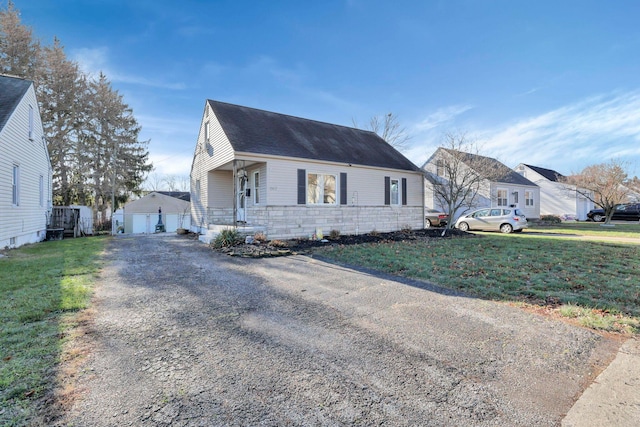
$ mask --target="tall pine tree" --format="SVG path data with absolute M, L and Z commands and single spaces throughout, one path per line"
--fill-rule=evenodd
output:
M 0 72 L 29 79 L 35 82 L 43 125 L 54 172 L 53 181 L 54 205 L 80 204 L 92 206 L 96 225 L 108 219 L 107 211 L 113 212 L 120 205 L 126 202 L 131 194 L 139 194 L 145 177 L 152 169 L 147 149 L 149 141 L 138 141 L 140 129 L 131 109 L 102 73 L 97 79 L 92 79 L 82 72 L 77 63 L 68 59 L 59 40 L 55 39 L 52 46 L 41 47 L 39 40 L 35 39 L 31 29 L 21 24 L 19 12 L 10 0 L 5 11 L 0 10 Z

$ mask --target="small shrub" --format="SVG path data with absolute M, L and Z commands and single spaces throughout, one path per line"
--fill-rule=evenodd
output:
M 542 223 L 549 224 L 559 224 L 562 222 L 560 217 L 555 215 L 541 215 L 540 220 Z
M 213 244 L 214 247 L 219 248 L 233 246 L 242 242 L 241 237 L 236 229 L 224 229 L 218 235 L 214 241 Z
M 270 245 L 274 247 L 285 247 L 287 246 L 286 242 L 279 240 L 272 240 L 271 242 L 270 240 Z
M 375 237 L 379 237 L 380 235 L 380 233 L 376 230 L 375 229 L 373 230 L 368 234 L 371 236 Z
M 253 237 L 255 242 L 262 243 L 267 241 L 267 236 L 262 232 L 256 232 Z
M 408 224 L 406 224 L 402 226 L 401 231 L 405 233 L 410 233 L 412 231 L 412 227 Z
M 331 240 L 335 240 L 339 239 L 340 235 L 340 231 L 336 229 L 334 229 L 330 231 L 329 237 Z

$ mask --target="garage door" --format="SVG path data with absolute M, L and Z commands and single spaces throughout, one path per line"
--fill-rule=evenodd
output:
M 156 230 L 151 230 L 151 223 L 150 214 L 133 214 L 133 222 L 132 233 L 150 233 Z

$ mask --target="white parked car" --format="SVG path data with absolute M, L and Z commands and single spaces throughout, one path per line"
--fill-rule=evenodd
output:
M 476 230 L 485 231 L 499 231 L 504 233 L 519 232 L 528 227 L 528 224 L 525 216 L 518 208 L 486 208 L 477 210 L 462 216 L 456 221 L 455 227 L 462 231 Z

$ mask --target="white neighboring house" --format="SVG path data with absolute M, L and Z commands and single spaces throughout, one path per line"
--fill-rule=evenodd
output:
M 208 243 L 223 228 L 235 227 L 246 233 L 261 231 L 270 239 L 322 236 L 336 230 L 343 234 L 359 234 L 376 230 L 381 232 L 424 227 L 423 175 L 419 168 L 373 132 L 215 101 L 207 100 L 205 106 L 191 170 L 192 231 L 203 234 L 200 239 Z
M 149 234 L 155 232 L 161 214 L 164 227 L 166 232 L 175 232 L 179 228 L 184 228 L 188 230 L 190 227 L 190 192 L 153 191 L 138 199 L 127 203 L 122 210 L 122 215 L 124 226 L 122 230 L 117 230 L 122 224 L 117 225 L 115 232 L 133 233 L 136 234 L 144 233 Z
M 52 170 L 46 142 L 43 135 L 43 129 L 33 82 L 12 76 L 0 75 L 0 248 L 15 247 L 44 240 L 46 236 L 47 225 L 52 206 Z
M 540 215 L 553 215 L 558 216 L 564 219 L 574 219 L 583 221 L 587 219 L 586 213 L 595 207 L 593 202 L 581 195 L 575 191 L 575 186 L 569 186 L 560 182 L 563 175 L 553 170 L 521 163 L 515 169 L 516 172 L 538 185 L 540 188 Z M 573 192 L 570 188 L 574 188 Z
M 492 180 L 486 179 L 481 184 L 475 204 L 463 211 L 454 212 L 453 221 L 466 212 L 477 209 L 491 207 L 512 207 L 519 208 L 528 219 L 536 219 L 540 217 L 540 188 L 534 183 L 514 171 L 496 159 L 463 152 L 465 166 L 474 161 L 488 165 L 492 170 L 500 172 L 499 177 Z M 424 164 L 422 168 L 426 173 L 436 177 L 445 178 L 444 162 L 449 158 L 451 149 L 439 147 Z M 446 211 L 447 206 L 442 206 L 431 188 L 429 180 L 425 178 L 425 205 L 437 209 Z M 478 162 L 476 158 L 482 158 L 483 162 Z

